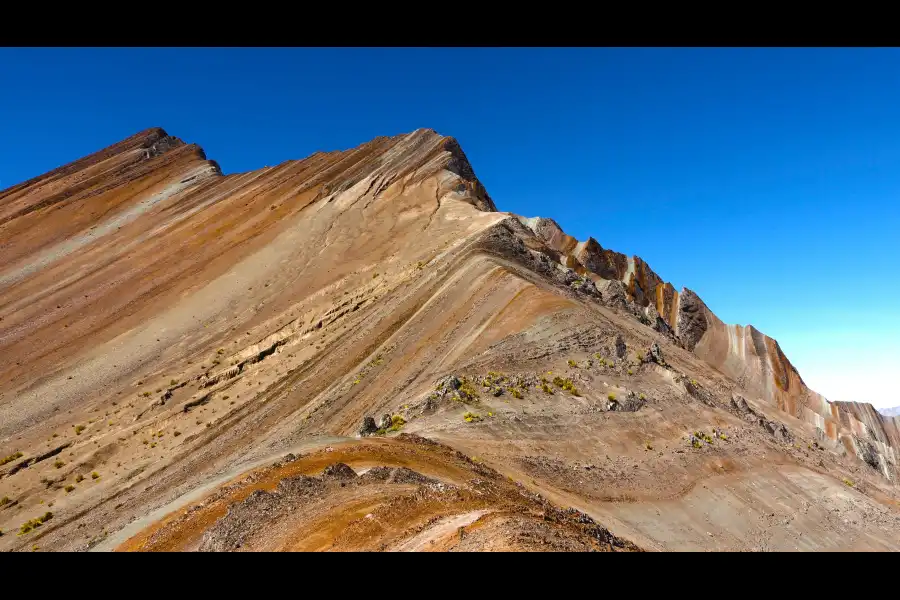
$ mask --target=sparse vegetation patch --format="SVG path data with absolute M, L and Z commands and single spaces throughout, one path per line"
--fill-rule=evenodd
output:
M 477 414 L 470 412 L 466 412 L 463 416 L 465 422 L 469 423 L 476 422 L 483 419 Z
M 22 452 L 17 452 L 0 460 L 0 466 L 7 464 L 20 458 L 24 456 Z

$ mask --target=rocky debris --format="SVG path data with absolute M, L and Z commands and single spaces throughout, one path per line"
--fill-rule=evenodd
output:
M 358 477 L 355 471 L 350 467 L 344 463 L 339 462 L 328 466 L 324 470 L 322 476 L 323 478 L 333 478 L 345 480 L 350 480 L 355 479 Z
M 654 330 L 667 335 L 671 334 L 671 329 L 669 326 L 659 313 L 655 305 L 652 303 L 646 307 L 645 312 L 650 325 Z
M 742 416 L 750 414 L 755 416 L 755 412 L 750 408 L 746 401 L 742 396 L 738 395 L 733 395 L 730 404 L 732 411 L 737 413 Z
M 626 355 L 627 349 L 626 344 L 624 339 L 622 335 L 617 335 L 615 341 L 615 352 L 616 356 L 620 359 L 624 359 Z
M 697 380 L 688 378 L 684 373 L 680 373 L 675 377 L 675 381 L 683 385 L 688 395 L 708 406 L 713 407 L 720 407 L 716 400 L 712 392 L 703 387 Z
M 629 391 L 624 398 L 607 399 L 607 410 L 621 412 L 636 412 L 642 408 L 645 403 L 645 399 L 631 391 Z
M 624 309 L 628 301 L 626 288 L 622 282 L 618 280 L 604 280 L 599 283 L 596 286 L 602 298 L 603 304 L 612 308 Z
M 462 384 L 461 380 L 454 375 L 449 375 L 439 381 L 436 388 L 441 389 L 458 390 Z
M 417 472 L 405 467 L 393 467 L 378 466 L 370 469 L 360 477 L 360 481 L 365 482 L 374 481 L 387 483 L 406 484 L 431 485 L 440 483 L 436 480 L 425 476 Z
M 542 518 L 545 522 L 551 522 L 560 524 L 575 525 L 584 533 L 598 542 L 611 548 L 639 552 L 644 551 L 631 542 L 616 536 L 607 529 L 601 526 L 589 516 L 573 508 L 559 509 L 545 502 Z
M 373 434 L 379 429 L 373 417 L 371 416 L 367 416 L 363 418 L 363 422 L 358 431 L 358 434 L 363 437 L 365 437 Z
M 738 395 L 733 395 L 730 404 L 731 410 L 746 421 L 756 424 L 781 443 L 793 443 L 794 437 L 783 423 L 775 420 L 768 419 L 753 410 L 742 396 Z
M 280 494 L 275 494 L 262 490 L 255 490 L 244 501 L 230 505 L 226 515 L 218 520 L 204 535 L 199 548 L 200 552 L 217 552 L 234 550 L 242 547 L 250 536 L 257 530 L 257 523 L 270 521 L 279 516 L 283 509 L 280 505 Z
M 323 479 L 301 475 L 283 479 L 276 485 L 276 494 L 283 496 L 305 497 L 314 495 L 320 493 L 325 489 L 325 485 L 322 480 Z
M 350 466 L 340 462 L 327 466 L 319 477 L 300 475 L 281 479 L 273 492 L 255 490 L 245 500 L 230 505 L 227 514 L 221 518 L 203 535 L 199 551 L 229 551 L 239 549 L 262 528 L 290 515 L 303 505 L 323 497 L 329 490 L 353 484 L 362 485 L 382 482 L 391 483 L 450 487 L 407 468 L 375 467 L 360 478 Z M 243 484 L 253 484 L 248 479 Z
M 471 384 L 465 383 L 465 378 L 461 378 L 451 374 L 440 379 L 436 382 L 435 389 L 427 395 L 422 403 L 414 407 L 414 409 L 421 409 L 422 413 L 429 412 L 437 409 L 441 405 L 447 401 L 452 400 L 467 402 L 475 398 L 475 391 Z M 382 429 L 388 429 L 391 425 L 390 421 L 385 426 L 385 419 L 383 416 L 381 425 Z M 390 414 L 385 416 L 389 418 Z
M 596 298 L 600 298 L 600 294 L 591 278 L 585 278 L 583 279 L 579 279 L 570 284 L 570 288 L 577 292 L 580 292 Z
M 298 455 L 292 454 L 294 453 L 289 453 L 271 465 L 274 468 L 279 468 L 291 463 L 295 462 L 303 458 L 302 454 Z
M 793 436 L 784 424 L 776 421 L 767 421 L 764 426 L 769 433 L 779 442 L 788 444 L 793 442 Z
M 565 267 L 560 267 L 562 274 L 562 282 L 568 286 L 572 286 L 577 283 L 579 284 L 582 280 L 581 278 L 573 269 Z

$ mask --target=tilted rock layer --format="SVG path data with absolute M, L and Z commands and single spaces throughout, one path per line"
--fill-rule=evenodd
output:
M 897 549 L 898 424 L 866 404 L 831 403 L 807 388 L 776 342 L 753 328 L 725 325 L 690 289 L 674 290 L 642 260 L 567 236 L 553 220 L 499 212 L 456 141 L 425 129 L 246 173 L 227 175 L 199 147 L 154 128 L 0 194 L 0 531 L 22 528 L 22 536 L 0 536 L 0 549 L 102 549 L 146 550 L 349 549 Z M 39 523 L 51 501 L 53 516 Z

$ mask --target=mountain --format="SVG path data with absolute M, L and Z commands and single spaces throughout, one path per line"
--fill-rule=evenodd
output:
M 152 128 L 59 169 L 0 192 L 0 499 L 0 531 L 1 549 L 88 550 L 636 550 L 899 549 L 898 423 L 867 404 L 830 402 L 807 387 L 776 341 L 753 328 L 724 324 L 694 292 L 667 284 L 644 260 L 568 236 L 552 219 L 499 212 L 456 140 L 426 129 L 228 176 L 199 147 Z
M 900 417 L 900 407 L 894 407 L 892 408 L 887 408 L 877 410 L 883 415 L 889 417 Z

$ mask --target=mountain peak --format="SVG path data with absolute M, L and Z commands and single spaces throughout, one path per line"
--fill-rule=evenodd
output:
M 153 127 L 1 194 L 0 227 L 0 492 L 17 510 L 0 510 L 0 529 L 22 528 L 21 536 L 0 535 L 0 550 L 26 550 L 44 499 L 54 501 L 54 526 L 41 529 L 42 550 L 547 550 L 561 550 L 720 549 L 884 549 L 900 549 L 884 507 L 900 501 L 898 420 L 878 414 L 870 404 L 830 402 L 806 387 L 776 341 L 750 326 L 726 325 L 691 289 L 666 283 L 643 259 L 569 236 L 554 219 L 499 213 L 457 140 L 425 128 L 244 173 L 224 175 L 199 147 Z M 615 535 L 580 509 L 615 522 Z M 111 535 L 89 541 L 80 533 L 102 529 Z

